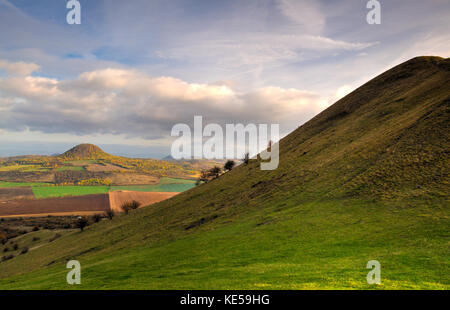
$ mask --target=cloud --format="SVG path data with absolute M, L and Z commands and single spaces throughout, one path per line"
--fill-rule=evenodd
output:
M 337 40 L 322 36 L 306 35 L 285 35 L 269 34 L 261 35 L 253 34 L 247 35 L 243 34 L 234 38 L 230 37 L 226 39 L 206 40 L 199 39 L 194 45 L 190 39 L 179 46 L 156 51 L 153 56 L 164 59 L 187 60 L 197 63 L 210 63 L 227 70 L 235 70 L 246 66 L 253 67 L 259 65 L 276 65 L 302 61 L 310 58 L 319 54 L 342 51 L 361 51 L 367 48 L 378 44 L 378 42 L 349 42 Z
M 298 26 L 301 26 L 306 33 L 319 34 L 321 33 L 325 26 L 326 20 L 325 15 L 323 14 L 318 2 L 309 0 L 278 0 L 278 5 L 282 13 Z
M 292 88 L 288 89 L 271 86 L 265 87 L 249 92 L 241 93 L 232 88 L 229 83 L 219 84 L 190 83 L 173 77 L 153 77 L 137 70 L 129 70 L 108 68 L 84 73 L 73 79 L 61 80 L 37 76 L 7 76 L 0 82 L 0 128 L 12 131 L 30 130 L 46 133 L 59 133 L 80 135 L 100 134 L 124 135 L 149 139 L 160 139 L 168 136 L 173 125 L 177 123 L 192 123 L 194 115 L 202 115 L 206 121 L 222 124 L 229 123 L 279 123 L 286 133 L 318 113 L 323 108 L 321 99 L 317 94 Z
M 30 74 L 40 69 L 40 66 L 34 63 L 16 62 L 9 62 L 5 60 L 0 60 L 0 69 L 4 69 L 10 74 L 21 75 L 25 76 Z
M 338 100 L 344 97 L 353 91 L 353 88 L 351 86 L 347 85 L 343 85 L 336 91 L 336 95 L 335 96 L 337 100 Z

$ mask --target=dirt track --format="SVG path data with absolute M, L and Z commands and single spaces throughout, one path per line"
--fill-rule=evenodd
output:
M 110 205 L 111 209 L 117 212 L 122 212 L 121 207 L 125 202 L 129 202 L 135 200 L 141 203 L 142 206 L 146 206 L 172 197 L 180 193 L 175 192 L 149 192 L 127 191 L 117 191 L 111 192 L 109 194 Z

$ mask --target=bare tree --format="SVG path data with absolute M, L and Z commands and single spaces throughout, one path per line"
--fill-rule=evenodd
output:
M 214 179 L 219 177 L 222 171 L 222 170 L 220 167 L 216 166 L 208 170 L 204 170 L 202 171 L 200 176 L 197 180 L 196 184 L 198 185 L 202 183 L 206 183 Z
M 208 170 L 202 170 L 200 176 L 197 181 L 197 185 L 201 184 L 202 183 L 207 183 L 210 179 L 210 171 Z
M 135 200 L 134 200 L 129 203 L 130 205 L 130 209 L 133 209 L 134 210 L 140 207 L 141 205 L 141 203 Z
M 228 160 L 225 164 L 224 166 L 224 170 L 227 171 L 231 171 L 234 167 L 236 163 L 232 160 Z
M 100 222 L 100 221 L 102 217 L 100 214 L 94 214 L 92 217 L 93 221 L 96 223 Z
M 215 166 L 209 170 L 209 176 L 214 179 L 219 177 L 221 172 L 222 172 L 222 169 L 220 167 L 216 166 Z
M 123 210 L 125 214 L 128 214 L 131 208 L 129 203 L 125 202 L 127 203 L 125 203 L 121 205 L 121 209 Z
M 115 215 L 115 214 L 114 210 L 110 209 L 106 211 L 105 210 L 105 214 L 111 221 L 112 219 Z
M 83 231 L 84 229 L 88 224 L 88 220 L 84 217 L 79 216 L 77 219 L 77 220 L 75 224 L 77 228 L 80 228 L 80 231 Z
M 248 165 L 250 158 L 250 156 L 248 152 L 246 154 L 245 152 L 244 158 L 242 160 L 245 165 Z

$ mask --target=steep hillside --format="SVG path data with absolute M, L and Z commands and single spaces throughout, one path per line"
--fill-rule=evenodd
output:
M 248 289 L 375 288 L 366 283 L 366 265 L 369 260 L 379 260 L 382 268 L 382 283 L 379 288 L 423 288 L 450 289 L 448 234 L 449 226 L 449 150 L 450 60 L 437 57 L 419 57 L 393 68 L 359 88 L 280 141 L 280 167 L 273 171 L 261 171 L 257 160 L 241 166 L 217 179 L 150 207 L 91 226 L 83 233 L 76 232 L 6 262 L 0 263 L 0 288 L 69 288 L 65 282 L 65 262 L 69 259 L 79 259 L 83 268 L 83 285 L 77 288 L 204 289 Z
M 80 144 L 67 151 L 58 157 L 68 160 L 84 160 L 103 159 L 107 159 L 113 157 L 113 156 L 105 152 L 97 146 L 92 144 Z

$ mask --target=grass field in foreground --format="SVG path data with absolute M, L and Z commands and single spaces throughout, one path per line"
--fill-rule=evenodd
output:
M 434 210 L 440 206 L 424 204 L 417 208 L 406 208 L 399 205 L 385 205 L 368 201 L 333 201 L 298 204 L 289 198 L 284 208 L 265 208 L 235 217 L 214 220 L 192 230 L 185 230 L 186 225 L 198 219 L 198 215 L 193 215 L 192 208 L 177 213 L 182 222 L 167 223 L 163 219 L 174 210 L 163 203 L 154 208 L 139 209 L 127 216 L 119 216 L 110 221 L 105 221 L 90 227 L 84 233 L 74 232 L 65 238 L 44 246 L 0 265 L 0 288 L 9 289 L 253 289 L 449 289 L 449 251 L 446 239 L 447 232 L 444 223 L 448 222 L 443 209 L 441 213 Z M 65 278 L 67 271 L 65 264 L 67 259 L 78 259 L 82 267 L 82 284 L 78 286 L 67 285 Z M 366 281 L 366 263 L 373 259 L 381 261 L 382 285 L 369 286 Z M 247 206 L 235 206 L 242 211 Z M 52 260 L 56 263 L 47 266 Z
M 55 186 L 47 187 L 33 186 L 32 189 L 35 197 L 38 198 L 62 197 L 67 196 L 79 196 L 93 194 L 107 193 L 109 190 L 109 186 Z

